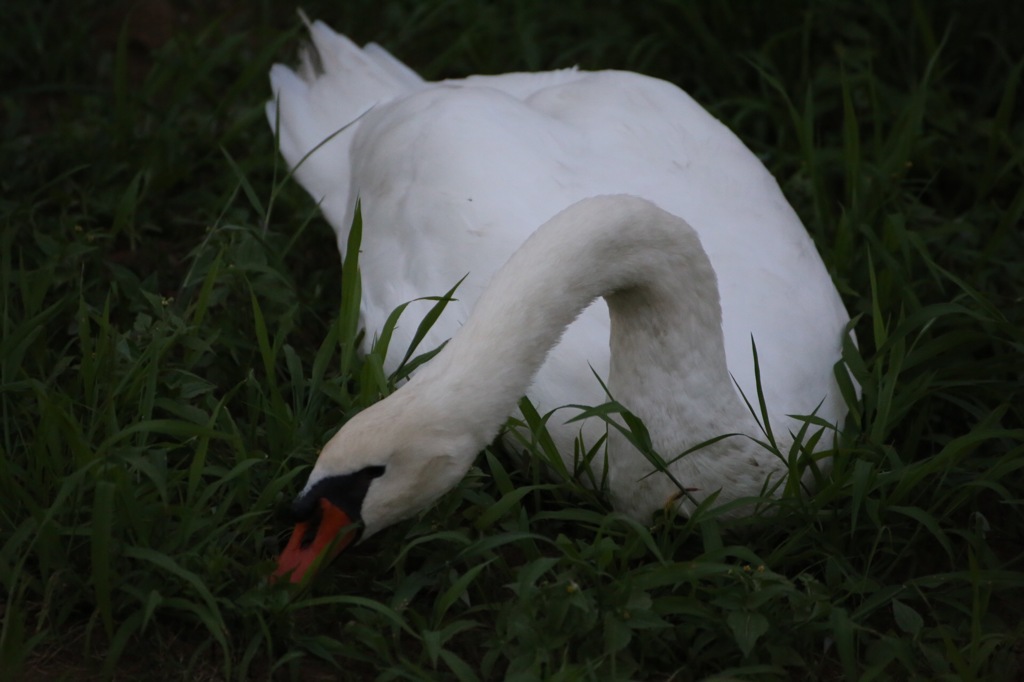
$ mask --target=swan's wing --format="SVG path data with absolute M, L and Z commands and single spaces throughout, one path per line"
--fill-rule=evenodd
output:
M 391 104 L 360 132 L 358 180 L 369 222 L 383 231 L 363 256 L 378 260 L 368 273 L 404 252 L 404 295 L 438 293 L 469 272 L 461 292 L 464 307 L 438 326 L 438 339 L 448 338 L 492 274 L 533 230 L 567 205 L 596 194 L 627 193 L 645 197 L 687 220 L 699 233 L 719 277 L 729 366 L 747 396 L 757 395 L 750 337 L 757 343 L 762 385 L 775 414 L 811 411 L 825 398 L 821 415 L 830 420 L 843 412 L 840 395 L 830 379 L 847 315 L 808 234 L 768 170 L 739 139 L 684 92 L 663 81 L 623 72 L 537 74 L 536 87 L 530 87 L 528 74 L 509 74 L 507 80 L 476 78 L 434 86 Z M 600 368 L 607 367 L 607 322 L 597 318 L 574 325 L 538 377 L 537 394 L 548 409 L 571 402 L 601 401 L 600 389 L 584 390 L 577 384 L 592 382 L 588 368 L 556 378 L 557 368 L 582 365 L 580 357 Z M 398 303 L 393 281 L 381 286 L 376 303 L 382 316 Z

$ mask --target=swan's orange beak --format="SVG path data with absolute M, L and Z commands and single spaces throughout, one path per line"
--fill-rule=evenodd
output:
M 311 569 L 327 563 L 357 538 L 356 529 L 344 530 L 354 525 L 346 513 L 323 497 L 319 501 L 320 513 L 314 519 L 297 523 L 286 547 L 279 557 L 277 566 L 271 578 L 273 582 L 286 578 L 296 585 L 303 581 Z

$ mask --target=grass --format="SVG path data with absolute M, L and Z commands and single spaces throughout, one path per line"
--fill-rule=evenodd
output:
M 331 232 L 281 166 L 262 113 L 269 63 L 294 58 L 300 25 L 289 7 L 150 2 L 127 15 L 100 3 L 20 3 L 5 9 L 10 30 L 2 47 L 3 172 L 0 176 L 0 679 L 189 679 L 477 679 L 1014 680 L 1024 671 L 1024 390 L 1024 123 L 1020 3 L 905 2 L 739 3 L 482 3 L 437 1 L 306 3 L 304 8 L 361 41 L 379 40 L 427 77 L 568 66 L 628 68 L 678 82 L 727 123 L 762 157 L 811 231 L 854 317 L 860 344 L 844 357 L 861 386 L 828 479 L 813 498 L 785 498 L 772 518 L 725 523 L 709 512 L 639 525 L 614 513 L 601 496 L 558 474 L 539 414 L 521 447 L 485 450 L 467 479 L 432 509 L 346 553 L 307 593 L 295 594 L 264 581 L 288 529 L 277 513 L 297 490 L 318 448 L 341 422 L 390 390 L 377 356 L 356 356 L 355 268 L 340 273 Z

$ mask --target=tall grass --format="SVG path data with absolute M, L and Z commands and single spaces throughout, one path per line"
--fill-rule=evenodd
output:
M 482 3 L 437 1 L 306 3 L 305 8 L 361 41 L 378 40 L 428 77 L 568 66 L 629 68 L 678 82 L 733 128 L 765 161 L 808 226 L 854 317 L 860 346 L 845 348 L 846 366 L 861 385 L 828 477 L 813 498 L 785 498 L 771 517 L 724 523 L 711 511 L 637 525 L 559 468 L 540 416 L 524 405 L 529 428 L 517 447 L 487 449 L 464 482 L 429 511 L 350 550 L 305 593 L 265 582 L 287 528 L 276 512 L 296 493 L 320 445 L 344 420 L 392 389 L 379 363 L 386 333 L 373 355 L 358 357 L 357 268 L 332 256 L 332 233 L 281 165 L 262 114 L 268 64 L 294 55 L 300 28 L 290 8 L 163 5 L 169 19 L 137 21 L 100 3 L 8 6 L 3 56 L 3 172 L 0 176 L 0 679 L 712 679 L 1014 680 L 1024 671 L 1024 244 L 1024 119 L 1018 87 L 1024 67 L 1024 4 L 990 2 L 802 3 Z M 170 27 L 163 39 L 139 27 Z

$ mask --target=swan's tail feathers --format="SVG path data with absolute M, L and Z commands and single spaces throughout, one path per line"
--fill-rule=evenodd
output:
M 267 103 L 266 111 L 272 130 L 279 131 L 281 152 L 292 169 L 302 162 L 295 176 L 316 200 L 321 200 L 339 192 L 347 192 L 350 173 L 349 146 L 352 134 L 346 134 L 346 127 L 375 105 L 389 101 L 419 87 L 423 82 L 416 73 L 376 44 L 361 48 L 320 21 L 309 23 L 305 18 L 312 42 L 300 53 L 300 64 L 294 69 L 277 63 L 270 69 L 270 80 L 274 99 Z

